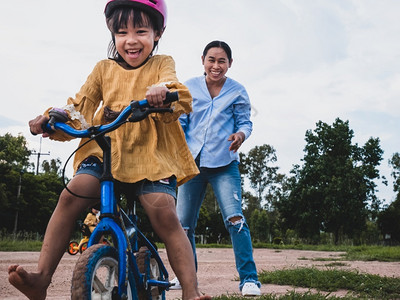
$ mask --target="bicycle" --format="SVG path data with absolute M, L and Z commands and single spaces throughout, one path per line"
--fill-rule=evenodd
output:
M 71 290 L 71 299 L 110 299 L 114 300 L 137 299 L 165 299 L 165 293 L 171 285 L 168 278 L 168 273 L 160 257 L 156 248 L 144 235 L 137 226 L 137 218 L 134 210 L 130 209 L 125 212 L 116 199 L 113 177 L 111 171 L 111 139 L 105 134 L 116 129 L 127 122 L 139 122 L 152 113 L 172 112 L 171 108 L 158 108 L 150 107 L 146 99 L 138 101 L 132 100 L 113 122 L 105 125 L 93 126 L 84 130 L 77 130 L 64 123 L 68 120 L 64 111 L 59 109 L 52 109 L 49 113 L 50 119 L 43 129 L 47 132 L 53 132 L 59 129 L 71 136 L 80 138 L 87 137 L 91 140 L 95 140 L 103 151 L 103 174 L 101 180 L 101 196 L 100 221 L 90 236 L 88 247 L 82 254 L 76 264 L 73 272 Z M 170 103 L 178 100 L 178 92 L 168 93 L 164 103 Z M 99 243 L 103 235 L 112 236 L 110 246 Z
M 79 224 L 80 230 L 82 234 L 82 237 L 79 243 L 75 240 L 70 241 L 68 246 L 67 251 L 70 255 L 75 255 L 79 252 L 81 255 L 87 248 L 89 239 L 91 235 L 91 233 L 87 225 L 83 223 L 80 220 Z
M 82 235 L 82 239 L 78 242 L 75 240 L 70 241 L 68 246 L 67 248 L 67 252 L 71 255 L 75 255 L 79 252 L 81 254 L 87 249 L 89 240 L 91 233 L 89 227 L 85 224 L 80 221 L 78 222 Z M 102 243 L 107 244 L 108 244 L 108 240 L 104 238 L 102 242 Z

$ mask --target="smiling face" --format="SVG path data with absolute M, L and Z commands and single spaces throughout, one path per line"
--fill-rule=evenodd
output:
M 114 34 L 115 38 L 115 45 L 116 49 L 119 54 L 128 65 L 134 68 L 140 66 L 149 57 L 152 52 L 154 47 L 154 43 L 159 40 L 159 38 L 151 27 L 146 25 L 134 27 L 130 21 L 126 28 L 121 28 Z
M 206 56 L 202 56 L 202 59 L 206 75 L 206 79 L 213 82 L 217 82 L 225 80 L 225 75 L 231 66 L 232 60 L 229 59 L 226 53 L 223 48 L 217 47 L 213 47 L 208 50 Z
M 133 8 L 127 9 L 122 7 L 114 11 L 107 20 L 107 25 L 112 34 L 112 42 L 109 49 L 109 57 L 113 58 L 125 68 L 136 68 L 142 65 L 152 54 L 162 34 L 163 30 L 157 18 L 142 11 Z

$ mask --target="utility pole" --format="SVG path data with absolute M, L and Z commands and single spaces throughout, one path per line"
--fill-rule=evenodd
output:
M 19 199 L 21 191 L 22 173 L 24 172 L 20 171 L 19 182 L 17 191 L 16 208 L 15 219 L 14 223 L 14 227 L 13 232 L 14 240 L 16 239 L 17 227 L 18 220 L 19 208 Z
M 49 151 L 46 153 L 41 153 L 42 139 L 42 137 L 40 137 L 40 145 L 39 152 L 37 152 L 34 150 L 33 149 L 33 153 L 30 154 L 33 155 L 37 155 L 37 163 L 36 170 L 36 174 L 37 176 L 39 172 L 40 158 L 41 155 L 50 155 L 50 151 Z

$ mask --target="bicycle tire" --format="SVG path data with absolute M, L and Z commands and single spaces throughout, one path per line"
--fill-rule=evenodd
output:
M 82 244 L 79 248 L 79 251 L 81 255 L 87 248 L 88 244 L 88 243 L 89 242 L 86 242 Z
M 140 273 L 146 273 L 146 277 L 149 279 L 159 279 L 160 275 L 160 270 L 157 261 L 153 258 L 149 256 L 148 251 L 148 247 L 142 246 L 136 254 L 136 260 Z M 145 289 L 138 290 L 138 296 L 139 300 L 144 300 L 148 299 L 155 300 L 162 300 L 162 293 L 157 286 L 152 286 L 154 287 L 150 287 L 150 290 L 143 290 Z M 149 263 L 149 269 L 146 268 Z M 148 262 L 149 257 L 150 261 Z
M 117 251 L 114 247 L 102 244 L 97 244 L 87 248 L 79 258 L 74 268 L 71 287 L 71 299 L 75 300 L 118 299 L 115 294 L 118 283 L 118 255 Z M 133 299 L 130 283 L 128 281 L 128 298 L 129 300 Z
M 75 255 L 80 251 L 77 249 L 79 244 L 75 241 L 71 241 L 68 246 L 67 251 L 70 255 Z

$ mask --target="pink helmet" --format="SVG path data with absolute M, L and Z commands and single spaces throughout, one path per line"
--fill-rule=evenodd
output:
M 106 17 L 109 17 L 114 9 L 121 6 L 128 6 L 135 7 L 152 12 L 159 16 L 162 20 L 163 25 L 164 29 L 166 26 L 167 12 L 166 5 L 164 0 L 110 0 L 106 5 L 105 9 L 105 13 Z

